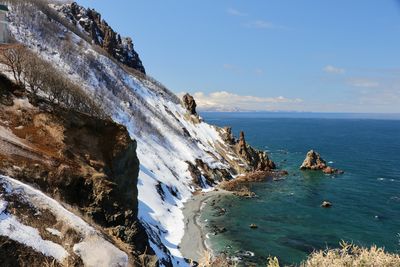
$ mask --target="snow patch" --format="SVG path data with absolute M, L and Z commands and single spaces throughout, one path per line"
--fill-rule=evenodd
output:
M 114 266 L 128 266 L 128 257 L 126 253 L 120 250 L 112 244 L 104 239 L 102 235 L 78 216 L 67 210 L 59 203 L 38 190 L 17 180 L 6 176 L 0 175 L 0 182 L 7 190 L 8 194 L 14 194 L 25 200 L 29 203 L 36 207 L 50 211 L 56 218 L 75 230 L 83 236 L 83 240 L 79 243 L 74 245 L 74 252 L 81 256 L 83 262 L 89 266 L 97 266 L 101 267 Z M 5 231 L 8 229 L 8 225 L 13 224 L 18 226 L 18 232 L 25 236 L 21 237 L 13 231 L 9 232 L 4 232 L 9 236 L 11 235 L 15 238 L 21 238 L 15 241 L 24 240 L 23 237 L 36 234 L 37 229 L 18 224 L 15 218 L 9 215 L 5 216 L 3 212 L 0 224 L 3 223 Z M 39 243 L 42 254 L 48 255 L 49 251 L 41 248 L 44 247 L 50 249 L 50 244 L 45 242 Z M 61 256 L 60 251 L 55 248 L 54 256 Z M 29 241 L 28 245 L 33 247 L 34 242 Z M 92 251 L 97 251 L 94 255 Z
M 84 241 L 74 245 L 73 250 L 76 254 L 80 256 L 83 261 L 84 265 L 88 267 L 98 267 L 102 266 L 106 267 L 111 266 L 128 266 L 128 258 L 126 254 L 121 252 L 121 251 L 109 242 L 99 242 L 99 238 L 96 236 L 91 236 L 84 239 Z
M 58 261 L 61 262 L 69 255 L 65 249 L 62 246 L 51 241 L 45 240 L 42 239 L 37 229 L 23 224 L 19 222 L 17 218 L 13 215 L 7 214 L 5 211 L 4 213 L 7 203 L 1 200 L 0 201 L 0 236 L 6 236 L 12 240 L 25 245 L 32 248 L 36 251 L 41 253 L 46 256 L 52 257 Z
M 53 235 L 55 236 L 62 237 L 62 233 L 56 229 L 52 228 L 46 228 L 46 232 L 47 231 Z

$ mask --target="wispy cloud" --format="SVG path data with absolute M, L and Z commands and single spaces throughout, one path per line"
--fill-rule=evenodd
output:
M 288 30 L 289 28 L 285 26 L 275 24 L 269 21 L 263 20 L 255 20 L 248 22 L 244 25 L 250 28 L 261 29 L 275 29 Z
M 230 71 L 236 74 L 242 73 L 242 69 L 238 66 L 233 64 L 225 63 L 224 65 L 223 63 L 223 68 L 226 70 Z
M 324 72 L 332 74 L 341 74 L 345 73 L 345 69 L 337 67 L 330 65 L 328 65 L 323 68 L 323 70 Z
M 245 13 L 233 8 L 229 8 L 226 10 L 228 14 L 234 16 L 238 16 L 243 17 L 248 15 L 249 14 Z
M 260 76 L 261 75 L 265 74 L 264 73 L 264 70 L 260 68 L 256 68 L 254 71 L 255 74 Z
M 365 88 L 375 88 L 380 86 L 380 84 L 378 81 L 370 79 L 371 78 L 352 78 L 348 80 L 348 84 L 352 85 L 350 86 Z
M 282 96 L 274 97 L 261 97 L 246 95 L 240 95 L 224 91 L 211 92 L 213 93 L 206 94 L 202 92 L 197 92 L 193 95 L 200 110 L 206 110 L 230 111 L 237 110 L 256 111 L 277 110 L 290 110 L 294 107 L 292 106 L 303 102 L 303 100 L 298 98 L 294 99 L 288 98 Z M 177 95 L 184 95 L 181 93 Z

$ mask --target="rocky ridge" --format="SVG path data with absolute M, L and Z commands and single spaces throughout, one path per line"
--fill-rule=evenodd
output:
M 134 45 L 132 39 L 128 37 L 125 38 L 113 30 L 97 11 L 89 8 L 87 9 L 79 5 L 75 2 L 60 6 L 56 6 L 57 10 L 70 20 L 73 24 L 78 25 L 90 36 L 94 44 L 98 45 L 105 49 L 110 55 L 122 63 L 145 74 L 145 69 L 140 59 L 138 54 L 134 49 Z

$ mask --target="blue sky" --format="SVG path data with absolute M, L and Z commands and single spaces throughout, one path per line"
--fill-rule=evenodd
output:
M 79 4 L 97 9 L 114 29 L 123 35 L 132 37 L 137 51 L 140 55 L 147 72 L 176 93 L 187 92 L 194 94 L 201 108 L 224 110 L 234 108 L 250 110 L 286 110 L 328 112 L 371 112 L 400 113 L 400 2 L 395 0 L 337 0 L 333 1 L 309 0 L 259 0 L 245 1 L 209 0 L 195 1 L 173 0 L 146 0 L 137 1 L 115 0 L 79 0 Z

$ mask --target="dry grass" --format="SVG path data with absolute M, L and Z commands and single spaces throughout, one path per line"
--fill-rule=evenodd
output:
M 269 256 L 267 262 L 267 267 L 280 267 L 279 262 L 279 260 L 275 257 Z
M 355 245 L 342 242 L 341 244 L 341 248 L 337 249 L 328 249 L 324 251 L 318 251 L 311 254 L 306 261 L 305 261 L 299 266 L 304 267 L 334 267 L 338 266 L 349 267 L 391 267 L 400 266 L 400 255 L 385 252 L 383 248 L 379 248 L 375 246 L 368 248 L 359 247 Z
M 215 256 L 214 257 L 210 251 L 205 251 L 205 252 L 201 258 L 199 259 L 198 266 L 201 267 L 232 267 L 237 266 L 237 264 L 229 262 L 225 256 L 223 255 Z
M 309 255 L 307 259 L 298 266 L 301 267 L 400 267 L 400 255 L 386 252 L 383 248 L 379 248 L 375 246 L 368 248 L 359 247 L 355 245 L 344 242 L 340 242 L 341 248 L 335 249 L 328 249 L 321 251 L 316 251 Z M 199 262 L 199 266 L 204 267 L 224 267 L 237 266 L 237 264 L 230 262 L 222 255 L 214 258 L 210 252 L 206 252 L 200 260 Z M 268 267 L 277 267 L 281 266 L 277 258 L 269 256 L 266 265 Z

